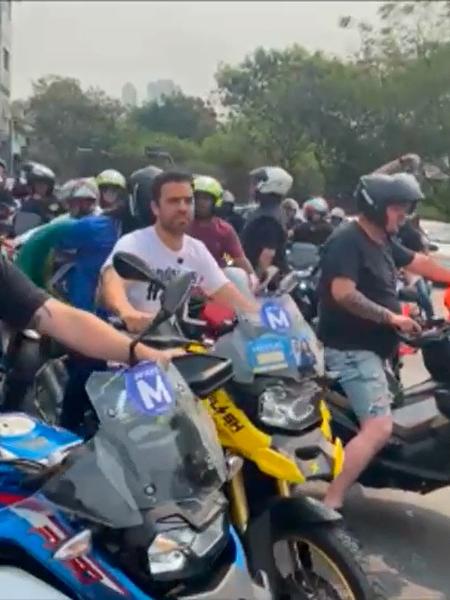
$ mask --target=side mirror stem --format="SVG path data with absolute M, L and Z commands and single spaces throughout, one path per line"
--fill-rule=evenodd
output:
M 129 352 L 129 365 L 132 366 L 136 365 L 138 362 L 135 351 L 136 347 L 145 337 L 151 333 L 171 316 L 168 312 L 163 309 L 161 309 L 155 317 L 155 318 L 148 327 L 147 327 L 130 343 Z

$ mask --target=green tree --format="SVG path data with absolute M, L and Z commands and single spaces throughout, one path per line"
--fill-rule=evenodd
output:
M 176 136 L 182 139 L 189 139 L 200 141 L 215 131 L 217 123 L 215 111 L 200 98 L 187 96 L 180 93 L 171 96 L 163 97 L 161 102 L 155 101 L 136 109 L 132 114 L 132 120 L 140 127 L 146 130 Z
M 48 76 L 33 83 L 33 94 L 25 104 L 26 118 L 31 127 L 30 155 L 34 158 L 48 163 L 63 176 L 72 176 L 80 171 L 80 148 L 90 149 L 94 156 L 109 151 L 116 139 L 117 125 L 123 110 L 120 103 L 110 98 L 102 90 L 90 89 L 84 92 L 76 79 L 53 76 Z

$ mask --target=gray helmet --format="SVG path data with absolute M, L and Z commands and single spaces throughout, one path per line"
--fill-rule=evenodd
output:
M 414 176 L 408 173 L 400 173 L 393 175 L 389 175 L 378 173 L 362 176 L 355 192 L 359 211 L 365 215 L 369 220 L 384 228 L 386 224 L 386 210 L 388 206 L 395 204 L 404 204 L 410 207 L 411 212 L 415 210 L 418 201 L 424 198 L 420 185 Z

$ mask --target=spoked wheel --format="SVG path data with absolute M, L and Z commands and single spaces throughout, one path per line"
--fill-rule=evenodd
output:
M 312 525 L 294 526 L 290 532 L 278 536 L 274 543 L 274 558 L 281 578 L 277 595 L 278 600 L 386 600 L 384 594 L 379 590 L 377 582 L 370 582 L 364 568 L 358 545 L 340 525 L 325 523 Z

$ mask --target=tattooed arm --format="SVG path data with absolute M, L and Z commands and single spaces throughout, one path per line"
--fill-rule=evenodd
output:
M 356 284 L 352 280 L 345 278 L 336 278 L 332 281 L 331 288 L 331 293 L 335 301 L 343 308 L 352 314 L 363 319 L 369 320 L 379 324 L 388 325 L 409 333 L 420 332 L 420 327 L 414 320 L 395 313 L 369 299 L 356 289 Z

